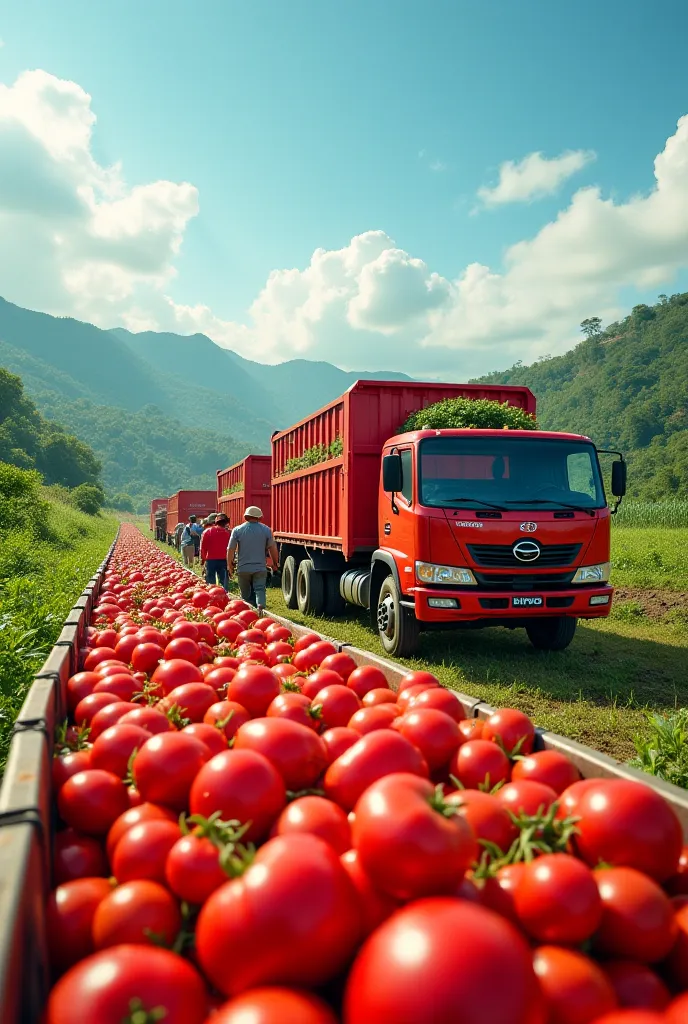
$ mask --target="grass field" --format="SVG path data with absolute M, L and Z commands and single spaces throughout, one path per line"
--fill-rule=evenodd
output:
M 581 623 L 570 649 L 559 654 L 534 651 L 522 630 L 489 629 L 474 632 L 424 633 L 418 658 L 404 662 L 410 667 L 428 666 L 445 685 L 498 706 L 515 706 L 530 714 L 539 725 L 625 760 L 635 754 L 633 736 L 648 734 L 646 711 L 666 711 L 688 705 L 688 676 L 684 668 L 688 654 L 688 529 L 614 528 L 613 539 L 614 584 L 622 589 L 610 619 Z M 345 617 L 327 620 L 286 611 L 279 589 L 268 591 L 269 609 L 338 639 L 380 654 L 378 638 L 369 627 L 367 614 L 353 610 Z

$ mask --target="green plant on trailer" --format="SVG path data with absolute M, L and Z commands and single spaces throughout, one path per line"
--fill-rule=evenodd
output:
M 242 491 L 244 487 L 243 482 L 238 482 L 222 490 L 222 495 L 225 496 L 230 495 L 237 492 Z
M 492 400 L 484 399 L 475 400 L 464 398 L 455 398 L 444 400 L 413 413 L 400 428 L 400 432 L 415 431 L 427 426 L 432 429 L 501 429 L 507 427 L 514 429 L 535 430 L 537 426 L 535 417 L 522 409 Z
M 337 436 L 329 445 L 317 444 L 304 451 L 302 455 L 288 459 L 285 465 L 281 475 L 285 475 L 303 469 L 308 468 L 333 459 L 341 457 L 343 453 L 343 440 Z

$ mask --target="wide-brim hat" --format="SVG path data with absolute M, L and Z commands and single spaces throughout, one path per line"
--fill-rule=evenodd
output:
M 258 518 L 262 518 L 263 514 L 262 510 L 256 506 L 250 506 L 245 509 L 244 515 L 245 517 Z

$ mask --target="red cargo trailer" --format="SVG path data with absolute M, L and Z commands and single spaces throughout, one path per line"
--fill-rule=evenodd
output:
M 168 499 L 167 512 L 167 523 L 166 527 L 168 543 L 173 543 L 175 529 L 179 523 L 185 523 L 192 513 L 200 520 L 217 510 L 216 504 L 217 500 L 216 492 L 212 490 L 193 491 L 189 490 L 182 490 L 173 495 Z
M 263 513 L 263 522 L 270 527 L 271 521 L 270 492 L 271 464 L 271 456 L 251 455 L 230 467 L 217 472 L 217 508 L 228 516 L 231 529 L 240 524 L 246 507 L 252 505 L 259 507 Z
M 357 381 L 343 396 L 272 439 L 272 530 L 279 545 L 283 595 L 288 606 L 308 613 L 335 614 L 347 602 L 369 609 L 385 651 L 399 656 L 413 653 L 420 629 L 498 625 L 525 628 L 532 643 L 541 649 L 564 649 L 573 637 L 577 619 L 607 616 L 614 591 L 609 584 L 609 510 L 602 484 L 597 450 L 588 437 L 531 430 L 421 430 L 400 434 L 408 415 L 442 400 L 461 397 L 499 401 L 535 414 L 535 398 L 526 387 L 403 382 Z M 625 491 L 626 466 L 619 452 L 612 468 L 612 493 L 620 499 Z
M 151 532 L 155 532 L 156 526 L 156 512 L 167 508 L 168 498 L 157 498 L 152 500 L 150 504 L 149 525 Z

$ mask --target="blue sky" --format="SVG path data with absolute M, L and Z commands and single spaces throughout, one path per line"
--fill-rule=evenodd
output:
M 379 342 L 380 357 L 405 351 L 405 367 L 416 373 L 425 360 L 434 373 L 449 367 L 456 324 L 442 312 L 451 304 L 456 316 L 468 320 L 449 293 L 472 263 L 503 274 L 508 247 L 533 239 L 566 208 L 577 188 L 600 186 L 600 213 L 608 200 L 620 206 L 654 188 L 653 161 L 688 110 L 688 63 L 685 59 L 688 6 L 678 0 L 560 4 L 531 1 L 393 0 L 219 2 L 39 0 L 0 4 L 0 81 L 10 88 L 23 72 L 35 69 L 80 86 L 97 118 L 89 150 L 101 168 L 120 162 L 122 187 L 189 182 L 197 191 L 198 213 L 187 211 L 177 242 L 162 260 L 169 277 L 155 288 L 183 309 L 171 318 L 143 294 L 149 282 L 134 281 L 129 304 L 93 295 L 86 307 L 37 290 L 33 303 L 112 326 L 116 323 L 181 330 L 205 329 L 220 342 L 273 360 L 297 354 L 354 363 Z M 613 315 L 628 301 L 686 285 L 688 238 L 647 267 L 615 268 L 606 291 L 589 291 L 589 281 L 572 308 L 563 312 L 547 337 L 536 336 L 519 312 L 508 326 L 508 300 L 496 320 L 473 329 L 482 354 L 476 359 L 469 337 L 457 342 L 456 357 L 467 370 L 495 368 L 571 344 L 581 311 Z M 384 251 L 402 250 L 411 262 L 402 266 L 406 282 L 379 299 L 384 309 L 367 316 L 378 295 L 361 302 L 358 314 L 326 306 L 307 279 L 280 279 L 290 297 L 265 295 L 260 309 L 249 312 L 273 271 L 306 270 L 316 249 L 341 250 L 369 231 L 385 232 Z M 548 195 L 486 207 L 477 198 L 479 188 L 498 184 L 501 166 L 539 151 L 550 161 L 569 151 L 596 154 Z M 414 273 L 436 297 L 421 309 L 392 314 L 388 306 L 411 292 Z M 13 299 L 10 267 L 5 277 L 0 254 L 0 294 Z M 319 309 L 295 315 L 295 305 L 306 291 Z M 75 263 L 62 276 L 83 280 Z M 432 275 L 450 283 L 433 292 Z M 24 287 L 14 300 L 32 304 Z M 377 242 L 371 259 L 385 259 Z

